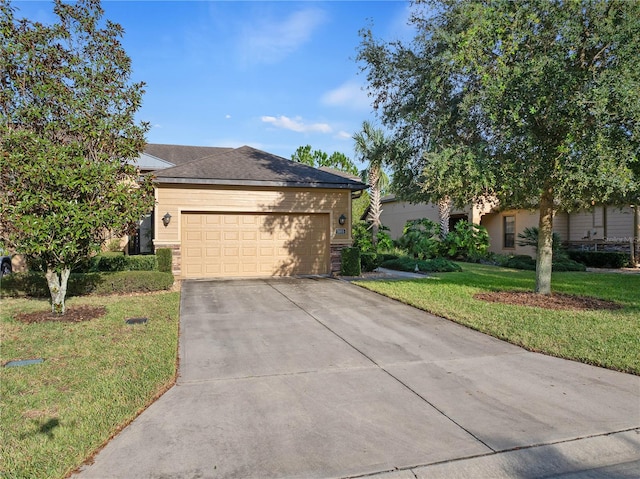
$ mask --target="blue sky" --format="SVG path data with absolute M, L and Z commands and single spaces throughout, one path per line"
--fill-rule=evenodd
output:
M 386 40 L 407 39 L 412 36 L 407 23 L 410 4 L 406 1 L 102 1 L 106 18 L 121 24 L 125 30 L 123 44 L 133 63 L 133 80 L 146 82 L 146 93 L 138 118 L 152 124 L 147 140 L 152 143 L 237 147 L 245 144 L 289 158 L 298 146 L 309 144 L 328 153 L 339 151 L 355 159 L 352 136 L 365 120 L 376 121 L 370 102 L 363 90 L 365 78 L 355 61 L 361 28 L 371 26 L 377 37 Z M 51 2 L 29 1 L 12 1 L 19 10 L 17 16 L 49 23 L 55 20 Z

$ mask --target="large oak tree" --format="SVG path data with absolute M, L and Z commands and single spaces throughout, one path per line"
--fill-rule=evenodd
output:
M 537 250 L 536 291 L 548 295 L 551 290 L 552 240 L 553 216 L 556 211 L 589 207 L 593 204 L 638 199 L 638 160 L 640 146 L 640 3 L 623 0 L 564 1 L 532 0 L 520 3 L 507 0 L 470 1 L 415 1 L 411 21 L 417 31 L 410 43 L 378 41 L 365 29 L 358 57 L 368 77 L 369 90 L 385 124 L 401 139 L 411 146 L 411 154 L 399 163 L 404 175 L 437 201 L 445 193 L 460 203 L 490 192 L 506 207 L 539 208 L 539 245 Z
M 103 11 L 98 0 L 83 0 L 70 4 L 55 0 L 54 11 L 59 20 L 53 26 L 16 18 L 16 10 L 5 0 L 0 3 L 0 156 L 0 233 L 2 243 L 27 257 L 37 258 L 45 267 L 54 312 L 64 313 L 67 282 L 72 267 L 99 248 L 107 234 L 126 234 L 153 205 L 153 187 L 150 178 L 141 179 L 131 162 L 144 147 L 148 124 L 136 122 L 134 117 L 141 104 L 143 83 L 131 83 L 131 62 L 120 42 L 123 31 L 121 26 L 102 19 Z

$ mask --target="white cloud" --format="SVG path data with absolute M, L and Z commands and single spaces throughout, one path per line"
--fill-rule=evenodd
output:
M 266 123 L 269 123 L 278 128 L 290 130 L 292 131 L 305 133 L 312 132 L 329 133 L 333 130 L 327 123 L 314 123 L 308 124 L 304 123 L 301 117 L 291 118 L 282 115 L 278 117 L 270 116 L 262 116 L 261 120 Z
M 295 51 L 310 39 L 315 29 L 325 21 L 326 15 L 324 11 L 316 8 L 310 8 L 295 12 L 281 20 L 264 19 L 255 24 L 245 25 L 241 32 L 241 38 L 239 43 L 240 57 L 248 64 L 260 63 L 265 64 L 273 64 L 279 62 Z
M 394 40 L 398 39 L 403 41 L 407 41 L 414 37 L 416 31 L 414 26 L 410 22 L 412 11 L 414 11 L 414 6 L 407 4 L 403 9 L 399 11 L 391 21 L 386 36 Z M 428 11 L 429 7 L 425 6 L 415 7 L 423 11 L 427 10 Z
M 225 119 L 230 119 L 233 117 L 229 114 L 227 114 L 226 116 L 225 114 Z
M 321 99 L 323 104 L 331 106 L 342 106 L 358 110 L 371 110 L 371 101 L 361 84 L 353 80 L 351 80 L 344 83 L 338 87 L 325 93 Z
M 336 136 L 336 138 L 344 140 L 351 139 L 352 139 L 352 134 L 349 133 L 345 131 L 340 131 Z

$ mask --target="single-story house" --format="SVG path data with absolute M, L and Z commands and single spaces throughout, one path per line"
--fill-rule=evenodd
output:
M 131 238 L 128 245 L 130 254 L 150 252 L 159 248 L 170 248 L 173 252 L 173 272 L 178 278 L 253 277 L 299 275 L 325 275 L 340 271 L 340 251 L 352 244 L 351 227 L 351 196 L 368 187 L 354 178 L 302 164 L 250 147 L 226 148 L 149 144 L 137 160 L 141 172 L 155 175 L 155 205 L 153 213 L 142 221 L 138 233 Z
M 568 213 L 559 211 L 554 218 L 554 230 L 560 237 L 564 243 L 574 249 L 602 250 L 603 249 L 629 251 L 634 245 L 636 262 L 640 256 L 640 208 L 636 205 L 595 205 L 592 209 Z M 454 209 L 451 214 L 450 227 L 462 219 L 486 227 L 490 238 L 490 252 L 502 254 L 522 254 L 535 256 L 534 248 L 518 245 L 518 234 L 523 232 L 525 228 L 538 226 L 539 210 L 501 209 L 496 203 L 484 205 L 470 205 L 463 209 Z M 381 221 L 383 225 L 387 226 L 393 239 L 400 237 L 406 222 L 413 219 L 426 218 L 439 223 L 438 206 L 431 203 L 412 204 L 398 200 L 393 194 L 382 199 Z

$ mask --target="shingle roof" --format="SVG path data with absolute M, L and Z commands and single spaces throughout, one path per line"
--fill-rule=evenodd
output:
M 164 144 L 147 144 L 143 152 L 169 162 L 175 165 L 179 165 L 206 157 L 221 152 L 234 150 L 233 148 L 213 147 L 176 145 Z
M 341 188 L 355 191 L 365 189 L 366 185 L 358 181 L 292 161 L 248 146 L 244 146 L 236 149 L 219 149 L 208 156 L 154 172 L 157 183 L 211 184 L 253 186 L 271 186 Z M 177 148 L 172 151 L 177 154 Z

